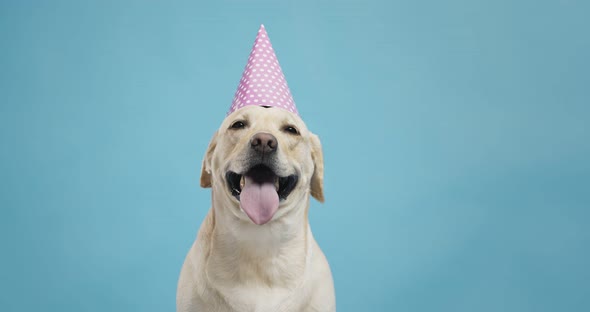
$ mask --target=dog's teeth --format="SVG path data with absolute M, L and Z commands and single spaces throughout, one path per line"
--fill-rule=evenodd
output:
M 275 181 L 275 187 L 278 192 L 279 189 L 279 181 L 277 178 Z
M 242 174 L 242 176 L 240 180 L 240 188 L 243 189 L 245 185 L 245 178 Z

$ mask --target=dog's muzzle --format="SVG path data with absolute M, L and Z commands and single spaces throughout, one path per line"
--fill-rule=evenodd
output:
M 240 203 L 240 207 L 254 223 L 260 225 L 270 221 L 278 209 L 281 200 L 285 201 L 297 184 L 298 179 L 298 175 L 292 175 L 281 177 L 276 174 L 275 166 L 275 162 L 278 146 L 277 140 L 272 134 L 261 132 L 251 136 L 249 152 L 250 166 L 242 173 L 238 173 L 230 171 L 226 172 L 226 178 L 227 184 L 231 193 Z

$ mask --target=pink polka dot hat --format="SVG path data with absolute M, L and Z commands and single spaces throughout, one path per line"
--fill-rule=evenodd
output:
M 277 107 L 288 110 L 293 113 L 298 114 L 297 110 L 283 73 L 277 59 L 264 25 L 261 25 L 256 38 L 237 90 L 233 99 L 228 115 L 243 107 L 251 105 Z

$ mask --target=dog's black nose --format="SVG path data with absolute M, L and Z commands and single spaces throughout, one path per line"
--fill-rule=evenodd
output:
M 256 134 L 251 138 L 250 143 L 252 149 L 259 153 L 271 153 L 277 150 L 277 140 L 272 134 L 266 133 L 261 132 Z

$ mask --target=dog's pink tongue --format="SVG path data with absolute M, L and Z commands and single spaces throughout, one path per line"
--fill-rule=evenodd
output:
M 279 199 L 274 183 L 267 182 L 260 184 L 254 182 L 249 177 L 245 177 L 245 184 L 240 195 L 240 203 L 241 207 L 255 224 L 260 225 L 264 224 L 271 220 L 278 209 L 279 203 Z

